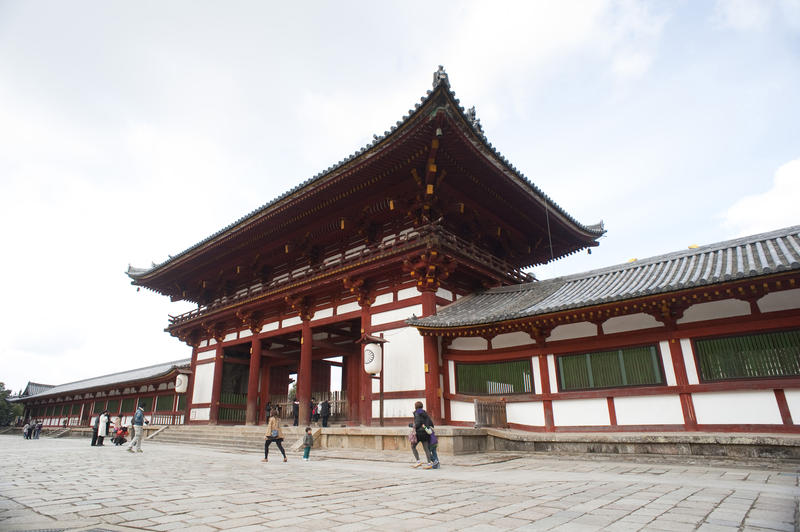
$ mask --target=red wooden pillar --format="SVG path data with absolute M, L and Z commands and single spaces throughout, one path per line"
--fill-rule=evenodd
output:
M 345 369 L 343 378 L 346 378 L 346 384 L 348 407 L 348 420 L 353 423 L 360 424 L 360 391 L 359 370 L 362 371 L 364 370 L 359 368 L 361 361 L 360 355 L 352 354 L 344 357 Z
M 440 385 L 439 378 L 440 372 L 438 346 L 437 337 L 425 335 L 423 338 L 423 344 L 425 371 L 425 406 L 427 411 L 435 425 L 441 424 L 442 416 L 441 417 Z M 422 303 L 422 318 L 436 314 L 436 296 L 435 291 L 426 290 L 421 293 Z
M 359 364 L 357 368 L 357 372 L 360 392 L 359 396 L 360 400 L 359 410 L 360 416 L 359 420 L 362 425 L 371 426 L 373 409 L 372 406 L 372 376 L 364 371 L 364 344 L 360 344 L 360 351 Z M 370 334 L 371 328 L 371 313 L 369 304 L 361 304 L 361 330 L 362 334 Z
M 191 373 L 189 377 L 189 381 L 186 393 L 186 408 L 184 414 L 184 425 L 189 423 L 191 411 L 193 408 L 193 398 L 194 378 L 196 374 L 197 358 L 197 344 L 192 344 L 192 354 L 190 366 Z
M 254 425 L 258 423 L 259 415 L 258 395 L 259 389 L 259 373 L 261 361 L 261 344 L 260 340 L 254 337 L 251 347 L 250 364 L 249 369 L 246 414 L 246 425 Z
M 681 389 L 679 396 L 686 430 L 692 431 L 697 430 L 697 421 L 696 414 L 694 410 L 692 396 L 688 389 L 689 384 L 683 356 L 682 347 L 678 338 L 673 338 L 669 340 L 670 353 L 675 373 L 677 386 Z
M 214 425 L 218 423 L 219 408 L 221 392 L 222 380 L 224 351 L 220 339 L 217 339 L 216 349 L 215 354 L 214 371 L 212 391 L 210 411 L 209 420 L 209 424 Z
M 261 379 L 260 404 L 265 406 L 269 400 L 269 396 L 272 390 L 271 381 L 271 366 L 265 364 L 261 371 Z M 263 415 L 259 412 L 257 418 L 266 422 L 270 414 L 264 411 Z
M 310 419 L 310 407 L 312 376 L 312 331 L 309 319 L 303 319 L 301 331 L 301 350 L 300 363 L 297 376 L 297 397 L 299 401 L 299 422 L 303 424 L 308 423 Z

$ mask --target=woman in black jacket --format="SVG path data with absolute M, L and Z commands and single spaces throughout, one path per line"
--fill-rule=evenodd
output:
M 422 466 L 417 449 L 417 443 L 421 443 L 427 459 L 427 464 L 423 465 L 425 469 L 432 469 L 432 459 L 429 446 L 430 434 L 424 429 L 427 427 L 433 429 L 433 423 L 429 415 L 423 408 L 422 402 L 418 401 L 415 404 L 415 410 L 413 414 L 414 420 L 409 426 L 414 429 L 416 436 L 417 442 L 412 444 L 412 452 L 417 462 L 412 467 L 416 468 Z

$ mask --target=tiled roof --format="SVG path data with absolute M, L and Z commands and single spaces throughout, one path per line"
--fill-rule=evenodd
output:
M 800 225 L 788 228 L 727 241 L 564 277 L 512 286 L 496 288 L 467 296 L 440 310 L 433 316 L 406 320 L 410 325 L 428 328 L 442 328 L 486 324 L 620 301 L 651 295 L 792 270 L 800 270 Z
M 27 396 L 35 395 L 42 392 L 54 387 L 53 385 L 41 384 L 42 383 L 29 382 L 24 391 L 22 395 Z
M 81 391 L 107 387 L 151 379 L 168 374 L 175 369 L 190 367 L 191 359 L 180 360 L 112 374 L 54 386 L 38 394 L 25 397 L 22 399 L 42 398 L 80 392 Z
M 456 104 L 461 115 L 492 154 L 496 158 L 536 195 L 543 199 L 547 205 L 577 227 L 598 237 L 606 233 L 602 221 L 596 224 L 586 225 L 580 223 L 557 204 L 514 166 L 487 140 L 479 121 L 470 118 L 453 91 L 446 74 L 434 82 L 433 90 L 428 90 L 426 95 L 399 121 L 382 135 L 373 135 L 373 141 L 331 166 L 228 225 L 206 238 L 181 252 L 158 264 L 153 263 L 151 268 L 141 268 L 129 266 L 127 273 L 129 277 L 135 279 L 160 268 L 180 257 L 226 233 L 237 226 L 265 212 L 286 198 L 334 173 L 343 166 L 383 143 L 398 129 L 414 117 L 432 98 L 438 87 L 442 87 Z

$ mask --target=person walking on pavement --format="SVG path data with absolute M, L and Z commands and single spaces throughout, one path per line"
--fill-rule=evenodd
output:
M 430 437 L 429 429 L 432 433 L 433 423 L 427 412 L 423 408 L 422 402 L 418 401 L 415 404 L 415 410 L 413 414 L 413 422 L 408 425 L 415 430 L 417 442 L 412 444 L 411 450 L 417 462 L 412 467 L 420 467 L 422 464 L 417 449 L 417 444 L 421 443 L 427 459 L 427 463 L 423 469 L 430 469 L 434 467 L 429 445 Z
M 143 406 L 139 405 L 136 412 L 133 417 L 132 424 L 134 430 L 134 434 L 132 438 L 131 443 L 127 450 L 130 452 L 143 452 L 141 449 L 141 443 L 144 431 L 143 430 L 143 424 L 150 424 L 144 417 L 144 411 Z
M 274 441 L 283 456 L 283 462 L 287 461 L 286 453 L 282 445 L 283 438 L 283 434 L 279 423 L 277 410 L 272 410 L 265 436 L 264 452 L 265 456 L 262 462 L 268 462 L 268 457 L 269 447 Z
M 34 439 L 39 439 L 39 436 L 43 427 L 43 422 L 40 420 L 36 420 L 35 428 L 34 433 Z
M 322 421 L 322 427 L 328 427 L 328 419 L 330 415 L 331 411 L 331 406 L 327 398 L 318 406 Z

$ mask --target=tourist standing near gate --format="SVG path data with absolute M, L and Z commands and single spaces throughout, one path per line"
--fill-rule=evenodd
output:
M 104 437 L 107 435 L 108 429 L 109 418 L 107 414 L 107 410 L 105 410 L 98 416 L 97 433 L 97 446 L 103 446 Z
M 34 439 L 39 439 L 39 436 L 43 427 L 43 422 L 40 420 L 36 420 L 34 436 Z
M 286 453 L 282 445 L 283 435 L 279 422 L 277 410 L 273 410 L 270 416 L 265 437 L 264 453 L 266 457 L 261 461 L 268 462 L 268 457 L 269 447 L 274 441 L 283 456 L 283 462 L 287 461 Z
M 141 449 L 141 443 L 144 431 L 143 430 L 143 424 L 150 424 L 144 417 L 144 408 L 140 405 L 133 417 L 132 424 L 134 430 L 134 434 L 130 445 L 127 450 L 130 452 L 143 452 Z
M 298 426 L 299 410 L 299 399 L 295 398 L 292 405 L 293 425 L 294 426 Z
M 92 427 L 92 435 L 91 446 L 96 446 L 98 438 L 98 431 L 100 419 L 100 414 L 99 414 L 93 418 Z
M 331 411 L 331 406 L 327 398 L 319 405 L 319 409 L 322 420 L 322 427 L 328 427 L 328 419 L 330 415 Z
M 23 426 L 22 432 L 24 440 L 25 439 L 29 439 L 28 437 L 30 428 L 30 424 L 28 423 L 27 423 Z
M 314 440 L 311 427 L 307 427 L 305 430 L 305 434 L 303 443 L 304 449 L 303 460 L 309 461 L 310 452 L 312 445 L 313 447 Z

